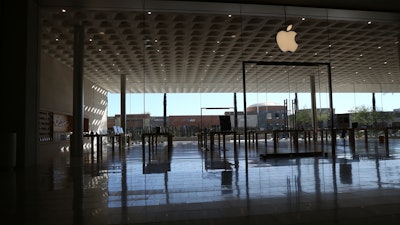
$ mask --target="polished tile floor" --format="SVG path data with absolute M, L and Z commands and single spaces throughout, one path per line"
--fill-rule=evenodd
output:
M 200 147 L 196 141 L 174 141 L 172 149 L 168 150 L 166 142 L 152 146 L 146 145 L 143 152 L 141 143 L 113 150 L 109 144 L 104 145 L 102 157 L 97 158 L 96 154 L 92 157 L 87 151 L 83 161 L 69 158 L 69 152 L 61 153 L 58 157 L 47 164 L 21 171 L 1 172 L 1 190 L 3 194 L 1 198 L 1 217 L 5 224 L 39 224 L 43 225 L 116 224 L 257 224 L 342 224 L 347 225 L 386 224 L 400 224 L 400 139 L 390 139 L 389 153 L 377 140 L 371 139 L 367 148 L 362 141 L 356 144 L 356 154 L 352 154 L 346 140 L 338 140 L 337 155 L 334 159 L 329 153 L 327 157 L 276 157 L 260 158 L 260 154 L 273 152 L 271 144 L 260 141 L 258 148 L 252 143 L 247 147 L 247 155 L 242 141 L 235 152 L 232 141 L 227 142 L 225 151 L 216 144 L 214 152 Z M 279 146 L 279 152 L 292 152 L 291 145 L 283 140 Z M 311 147 L 301 144 L 301 152 L 310 151 Z M 323 150 L 330 151 L 331 146 L 325 145 Z

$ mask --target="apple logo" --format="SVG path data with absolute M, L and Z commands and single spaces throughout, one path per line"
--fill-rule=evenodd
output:
M 290 52 L 294 52 L 297 50 L 298 46 L 298 45 L 296 42 L 295 38 L 297 34 L 296 32 L 291 30 L 292 29 L 292 25 L 288 25 L 286 31 L 282 30 L 277 33 L 276 37 L 276 41 L 281 51 L 285 52 L 290 51 Z

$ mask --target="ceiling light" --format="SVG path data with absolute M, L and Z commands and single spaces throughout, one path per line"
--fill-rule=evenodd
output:
M 152 15 L 150 14 L 153 12 L 149 11 L 147 13 L 148 15 Z
M 305 21 L 305 17 L 301 17 L 303 18 L 300 20 Z
M 387 63 L 387 61 L 384 61 L 385 66 Z
M 367 24 L 371 24 L 373 22 L 369 21 L 368 20 Z
M 97 50 L 100 52 L 103 50 L 101 48 Z
M 104 35 L 105 33 L 106 32 L 102 31 L 98 33 L 101 35 Z
M 66 9 L 64 9 L 60 10 L 64 13 L 66 12 Z
M 230 15 L 229 13 L 228 17 L 232 17 L 231 13 Z
M 55 41 L 59 41 L 58 37 L 57 39 L 56 37 Z
M 379 49 L 381 49 L 381 46 L 376 47 Z
M 94 40 L 91 38 L 88 40 L 91 42 Z

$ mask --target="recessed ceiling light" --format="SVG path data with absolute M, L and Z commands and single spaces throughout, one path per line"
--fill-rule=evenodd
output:
M 147 12 L 148 16 L 149 15 L 153 13 L 150 11 Z
M 371 67 L 367 68 L 370 70 L 373 68 Z
M 387 61 L 384 61 L 385 66 L 387 63 Z
M 91 42 L 94 40 L 91 38 L 88 40 Z
M 229 13 L 228 17 L 232 17 L 231 13 L 230 15 Z
M 379 49 L 381 49 L 381 46 L 376 47 Z
M 99 52 L 103 50 L 101 48 L 97 50 L 99 51 Z
M 59 41 L 58 37 L 57 39 L 56 37 L 55 41 Z
M 367 24 L 372 24 L 372 22 L 370 21 L 368 21 Z
M 303 18 L 300 20 L 305 21 L 305 17 L 301 17 Z
M 100 31 L 99 33 L 100 35 L 104 35 L 106 33 L 104 31 Z
M 64 13 L 66 12 L 66 9 L 64 9 L 60 10 Z

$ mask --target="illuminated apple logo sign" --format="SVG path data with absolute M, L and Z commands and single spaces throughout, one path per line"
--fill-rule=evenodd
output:
M 292 31 L 292 25 L 289 25 L 286 30 L 287 31 L 282 30 L 277 33 L 276 37 L 276 41 L 281 51 L 285 52 L 290 51 L 290 52 L 294 52 L 297 50 L 298 46 L 298 45 L 296 42 L 295 38 L 297 34 L 295 31 Z

